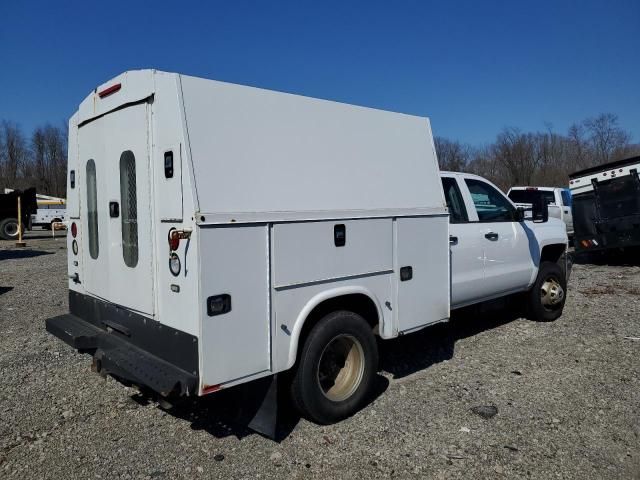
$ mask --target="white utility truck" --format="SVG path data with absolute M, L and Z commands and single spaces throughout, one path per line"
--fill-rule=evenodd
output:
M 93 358 L 95 370 L 134 384 L 148 387 L 165 396 L 203 395 L 246 382 L 290 370 L 286 384 L 296 407 L 307 417 L 322 424 L 338 421 L 360 409 L 371 389 L 379 361 L 376 338 L 390 339 L 449 319 L 451 296 L 456 307 L 520 291 L 527 291 L 535 318 L 556 319 L 564 304 L 565 275 L 561 265 L 567 236 L 556 224 L 534 225 L 502 193 L 480 178 L 445 174 L 446 202 L 428 119 L 152 70 L 129 71 L 98 87 L 82 102 L 70 121 L 67 211 L 70 225 L 68 266 L 70 313 L 47 320 L 47 330 Z M 536 221 L 545 221 L 544 211 L 537 211 Z M 450 254 L 453 259 L 453 285 L 450 276 Z M 449 225 L 448 201 L 454 217 Z
M 64 199 L 45 195 L 37 194 L 37 212 L 31 216 L 31 224 L 49 229 L 53 229 L 56 224 L 63 224 L 66 220 L 66 207 Z
M 573 225 L 572 206 L 572 199 L 571 190 L 567 188 L 551 187 L 519 186 L 514 186 L 508 192 L 508 196 L 517 206 L 521 206 L 527 208 L 537 201 L 544 201 L 548 206 L 549 216 L 561 219 L 565 223 L 568 236 L 572 238 L 574 229 Z

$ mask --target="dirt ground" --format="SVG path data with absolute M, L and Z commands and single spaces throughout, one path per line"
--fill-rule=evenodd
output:
M 640 266 L 574 264 L 564 316 L 552 323 L 536 323 L 519 318 L 513 304 L 501 303 L 456 314 L 452 322 L 381 344 L 381 368 L 375 397 L 362 412 L 334 426 L 320 426 L 298 419 L 286 410 L 278 442 L 257 435 L 236 422 L 231 407 L 240 403 L 233 390 L 167 410 L 112 379 L 104 379 L 90 371 L 90 357 L 79 354 L 44 330 L 44 319 L 67 311 L 66 251 L 64 238 L 50 239 L 51 232 L 35 232 L 27 238 L 28 248 L 16 250 L 11 242 L 0 241 L 0 478 L 153 478 L 474 478 L 640 478 Z

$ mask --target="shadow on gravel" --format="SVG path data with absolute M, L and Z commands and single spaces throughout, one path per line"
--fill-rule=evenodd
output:
M 4 294 L 12 290 L 15 287 L 10 287 L 0 286 L 0 295 Z
M 380 342 L 380 366 L 382 371 L 390 373 L 395 378 L 401 378 L 453 357 L 456 341 L 500 326 L 522 317 L 523 313 L 516 305 L 514 299 L 503 299 L 473 307 L 454 311 L 450 322 L 432 327 L 394 340 Z M 240 439 L 256 434 L 249 426 L 271 384 L 270 377 L 215 393 L 208 396 L 181 401 L 166 410 L 168 414 L 191 423 L 191 428 L 195 430 L 203 430 L 217 438 L 232 436 Z M 287 397 L 286 376 L 278 384 L 277 428 L 273 440 L 280 442 L 288 437 L 301 419 Z M 381 375 L 377 375 L 373 395 L 369 398 L 368 405 L 385 392 L 389 385 L 388 379 Z M 141 394 L 132 398 L 140 403 L 147 402 L 147 397 Z
M 170 408 L 166 409 L 167 413 L 175 417 L 191 422 L 191 428 L 195 430 L 203 430 L 217 438 L 233 436 L 239 439 L 259 433 L 251 429 L 249 425 L 259 408 L 265 391 L 271 384 L 271 379 L 267 378 L 234 387 L 228 390 L 222 390 L 212 395 L 179 402 Z M 272 439 L 278 443 L 286 439 L 300 421 L 300 417 L 288 398 L 286 388 L 281 385 L 278 392 L 277 423 L 275 434 Z M 371 403 L 388 389 L 389 381 L 384 377 L 377 374 L 373 392 L 366 405 Z M 144 394 L 133 396 L 134 401 L 141 403 L 148 401 Z
M 39 250 L 11 249 L 8 249 L 6 250 L 0 250 L 0 260 L 15 259 L 20 259 L 37 257 L 43 255 L 49 255 L 55 252 L 51 252 Z
M 433 365 L 452 358 L 456 341 L 501 326 L 524 316 L 522 309 L 516 305 L 516 298 L 507 298 L 485 303 L 480 305 L 454 311 L 449 322 L 432 326 L 406 336 L 380 342 L 380 366 L 382 370 L 391 374 L 397 379 L 404 377 L 425 369 Z

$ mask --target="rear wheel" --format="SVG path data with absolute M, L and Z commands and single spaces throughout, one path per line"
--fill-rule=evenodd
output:
M 315 422 L 322 424 L 334 423 L 355 413 L 362 407 L 372 389 L 378 362 L 378 354 L 376 342 L 370 325 L 358 314 L 348 311 L 336 311 L 327 315 L 316 324 L 309 333 L 304 343 L 300 357 L 292 378 L 291 391 L 293 403 L 302 415 Z
M 12 240 L 18 238 L 18 220 L 14 218 L 6 218 L 0 221 L 0 238 L 7 240 Z
M 528 293 L 528 299 L 529 315 L 532 320 L 543 321 L 553 321 L 561 316 L 564 306 L 566 298 L 566 276 L 564 271 L 558 263 L 550 262 L 541 262 L 536 282 Z

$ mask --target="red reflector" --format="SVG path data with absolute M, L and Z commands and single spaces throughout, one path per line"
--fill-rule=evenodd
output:
M 71 226 L 71 233 L 73 238 L 75 238 L 77 235 L 77 226 L 75 222 L 73 222 Z
M 221 389 L 221 385 L 219 384 L 217 385 L 209 385 L 211 386 L 205 385 L 203 388 L 203 394 L 212 393 L 217 391 Z
M 112 94 L 120 90 L 121 88 L 121 84 L 119 83 L 111 86 L 99 92 L 98 94 L 100 98 L 103 98 Z
M 180 241 L 180 237 L 178 231 L 174 229 L 171 229 L 169 233 L 169 239 L 168 237 L 169 242 L 170 250 L 173 251 L 177 250 L 179 246 Z

